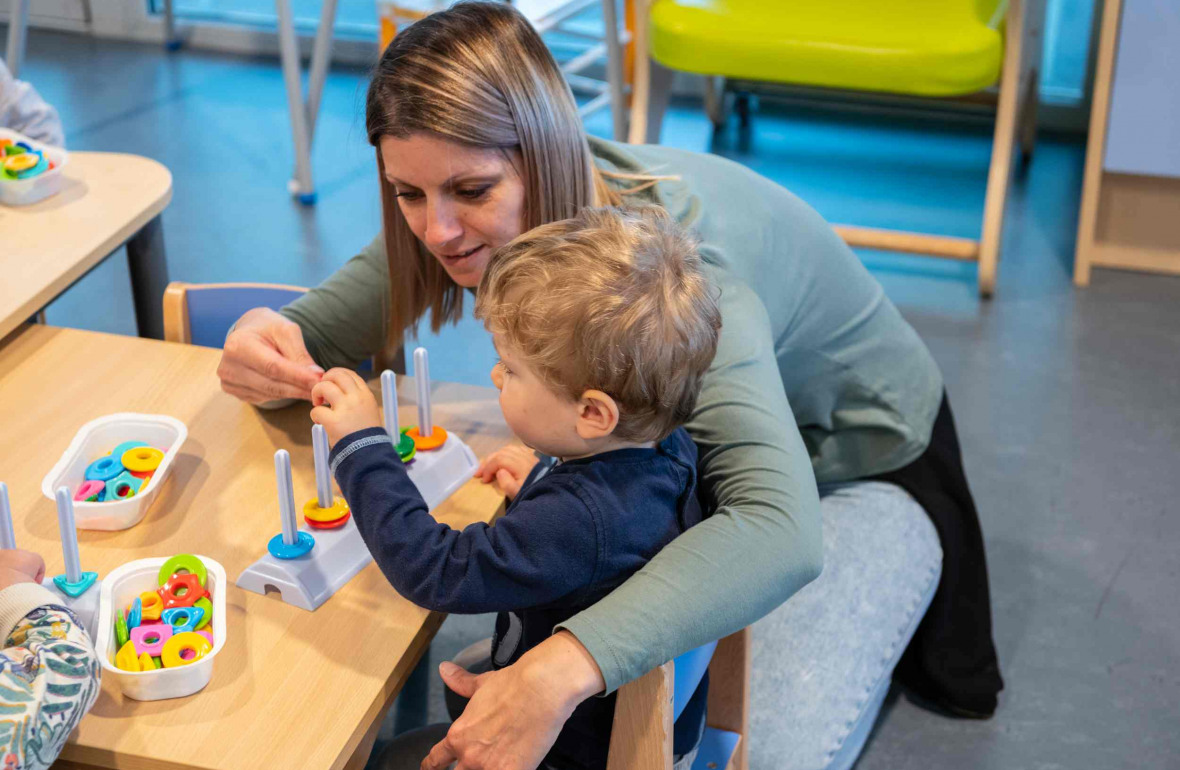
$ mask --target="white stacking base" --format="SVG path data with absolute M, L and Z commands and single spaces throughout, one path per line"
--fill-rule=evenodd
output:
M 78 618 L 91 638 L 94 639 L 97 627 L 99 602 L 102 583 L 102 579 L 98 579 L 83 594 L 76 598 L 71 597 L 63 593 L 56 585 L 50 575 L 42 581 L 42 585 L 53 593 L 57 599 L 57 603 L 71 610 Z
M 268 589 L 277 591 L 284 602 L 313 612 L 373 560 L 362 539 L 352 517 L 344 526 L 333 530 L 317 530 L 304 526 L 299 530 L 309 533 L 315 540 L 315 546 L 305 555 L 292 560 L 277 559 L 268 552 L 243 572 L 235 582 L 239 588 L 266 595 Z M 453 432 L 439 450 L 417 453 L 407 470 L 431 511 L 472 478 L 477 464 L 475 454 Z

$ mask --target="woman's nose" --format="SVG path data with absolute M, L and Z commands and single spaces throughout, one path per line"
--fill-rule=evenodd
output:
M 425 236 L 424 240 L 427 246 L 436 249 L 444 247 L 461 238 L 463 233 L 462 227 L 458 219 L 454 214 L 453 208 L 445 203 L 427 201 L 427 216 Z

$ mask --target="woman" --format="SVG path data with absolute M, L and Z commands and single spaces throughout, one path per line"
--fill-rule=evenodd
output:
M 522 16 L 508 6 L 473 2 L 435 14 L 401 33 L 381 58 L 368 92 L 367 125 L 381 180 L 385 232 L 336 274 L 280 313 L 258 308 L 244 315 L 228 338 L 219 371 L 224 390 L 251 403 L 307 396 L 325 367 L 356 364 L 374 353 L 398 349 L 405 332 L 429 313 L 433 329 L 460 317 L 464 290 L 476 288 L 490 252 L 529 228 L 569 216 L 587 204 L 657 203 L 698 233 L 714 281 L 721 287 L 722 337 L 689 429 L 701 449 L 701 490 L 714 515 L 673 542 L 637 575 L 509 668 L 474 677 L 443 664 L 444 681 L 472 701 L 422 766 L 535 768 L 577 702 L 618 686 L 677 654 L 757 621 L 817 577 L 824 554 L 830 570 L 845 554 L 821 550 L 821 512 L 854 512 L 863 523 L 838 526 L 870 542 L 877 519 L 923 505 L 939 531 L 946 557 L 938 594 L 903 666 L 908 684 L 930 700 L 971 715 L 990 715 L 1001 686 L 993 648 L 982 545 L 937 367 L 921 342 L 856 258 L 815 212 L 779 186 L 723 159 L 657 147 L 627 147 L 585 137 L 571 94 L 549 52 Z M 897 587 L 915 593 L 888 644 L 842 647 L 836 642 L 874 638 L 876 622 L 850 610 L 859 601 L 857 576 L 870 583 L 890 583 L 853 560 L 831 590 L 818 580 L 808 600 L 845 624 L 809 638 L 810 621 L 776 622 L 761 646 L 783 660 L 781 712 L 793 715 L 770 736 L 755 734 L 754 750 L 792 754 L 786 766 L 817 767 L 856 758 L 891 672 L 934 589 L 923 585 Z M 799 713 L 787 708 L 806 679 L 808 695 Z M 937 558 L 922 574 L 937 577 Z

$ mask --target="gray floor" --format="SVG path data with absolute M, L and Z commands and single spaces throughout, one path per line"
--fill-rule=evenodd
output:
M 1084 147 L 1075 141 L 1043 137 L 1029 175 L 1013 190 L 996 300 L 980 302 L 971 265 L 871 253 L 863 257 L 942 365 L 958 420 L 968 472 L 979 503 L 989 550 L 997 643 L 1008 685 L 997 718 L 984 723 L 945 719 L 893 697 L 858 767 L 862 770 L 941 767 L 1048 768 L 1180 767 L 1180 549 L 1180 462 L 1180 279 L 1100 270 L 1086 291 L 1069 284 Z M 71 148 L 133 152 L 157 158 L 172 169 L 176 194 L 164 217 L 171 276 L 192 281 L 261 280 L 311 284 L 325 277 L 378 231 L 375 165 L 361 125 L 364 73 L 338 70 L 329 79 L 314 157 L 321 202 L 311 210 L 294 205 L 284 192 L 292 155 L 278 63 L 187 52 L 167 57 L 158 48 L 33 32 L 25 73 L 62 112 Z M 730 155 L 789 187 L 833 220 L 971 236 L 979 227 L 990 141 L 987 128 L 783 111 L 758 116 L 752 135 L 743 140 L 733 128 L 711 145 L 709 126 L 691 104 L 671 114 L 666 142 Z M 50 323 L 123 333 L 134 330 L 125 260 L 116 257 L 89 275 L 49 308 Z M 479 327 L 467 324 L 431 343 L 436 377 L 484 382 L 492 353 Z M 431 655 L 434 663 L 491 628 L 485 617 L 449 619 Z M 441 712 L 436 675 L 423 676 L 431 717 Z M 413 726 L 423 715 L 407 707 L 389 725 Z M 588 126 L 601 135 L 609 126 L 603 115 Z

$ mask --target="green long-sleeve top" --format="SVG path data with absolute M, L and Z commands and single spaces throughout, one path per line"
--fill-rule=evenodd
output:
M 942 394 L 941 376 L 927 349 L 856 257 L 814 210 L 778 185 L 727 159 L 656 146 L 628 146 L 591 138 L 596 162 L 603 170 L 676 176 L 629 198 L 659 204 L 698 235 L 706 268 L 721 292 L 722 329 L 716 357 L 704 380 L 697 408 L 687 427 L 700 449 L 700 487 L 714 514 L 667 545 L 651 562 L 603 600 L 564 623 L 597 661 L 610 691 L 683 652 L 746 626 L 776 607 L 819 574 L 822 562 L 820 512 L 816 482 L 862 478 L 904 466 L 922 453 L 929 439 Z M 300 326 L 310 354 L 322 366 L 352 366 L 384 348 L 390 277 L 380 236 L 332 276 L 281 312 Z

